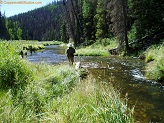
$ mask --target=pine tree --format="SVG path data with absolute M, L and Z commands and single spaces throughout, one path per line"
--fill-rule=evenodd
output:
M 94 18 L 96 22 L 96 32 L 95 36 L 96 34 L 96 39 L 101 39 L 106 37 L 107 28 L 106 25 L 106 19 L 105 10 L 103 8 L 103 0 L 98 0 L 96 11 L 96 16 L 95 14 Z
M 143 0 L 141 1 L 131 0 L 129 1 L 130 5 L 130 16 L 134 18 L 135 20 L 134 25 L 136 28 L 136 37 L 137 39 L 141 39 L 143 37 L 147 35 L 150 36 L 156 34 L 157 34 L 164 31 L 164 20 L 163 22 L 164 14 L 164 10 L 163 1 L 157 0 Z
M 62 41 L 65 43 L 68 43 L 67 38 L 68 40 L 67 36 L 68 38 L 66 28 L 66 23 L 64 21 L 63 23 L 60 30 L 61 40 Z
M 83 23 L 84 31 L 83 29 L 85 39 L 86 41 L 89 40 L 95 40 L 95 32 L 94 17 L 96 12 L 95 7 L 96 9 L 96 4 L 94 3 L 98 3 L 96 1 L 92 0 L 84 0 L 83 5 Z
M 0 39 L 7 39 L 8 40 L 9 39 L 9 35 L 6 27 L 6 21 L 5 14 L 3 17 L 0 10 Z
M 111 0 L 110 4 L 112 9 L 111 14 L 112 20 L 111 18 L 112 24 L 112 30 L 115 36 L 117 37 L 118 41 L 119 44 L 117 48 L 118 50 L 122 50 L 124 46 L 124 42 L 125 44 L 127 53 L 129 50 L 129 48 L 127 34 L 127 16 L 126 18 L 127 14 L 127 1 L 125 0 Z

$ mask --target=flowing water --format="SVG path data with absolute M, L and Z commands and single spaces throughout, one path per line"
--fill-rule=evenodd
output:
M 124 99 L 125 95 L 128 97 L 128 103 L 130 107 L 136 107 L 134 108 L 135 110 L 134 115 L 137 122 L 141 123 L 156 122 L 160 123 L 164 123 L 164 86 L 161 84 L 154 81 L 148 80 L 144 77 L 144 68 L 145 64 L 143 61 L 136 59 L 125 58 L 113 57 L 75 57 L 75 61 L 80 61 L 82 66 L 83 67 L 88 69 L 90 73 L 92 73 L 95 78 L 100 81 L 103 81 L 112 83 L 115 88 L 120 90 L 121 94 L 121 95 Z M 65 49 L 62 48 L 58 46 L 46 46 L 45 50 L 37 52 L 31 55 L 28 55 L 27 59 L 32 62 L 38 63 L 39 62 L 45 62 L 51 64 L 68 63 L 67 59 L 64 53 L 65 53 Z

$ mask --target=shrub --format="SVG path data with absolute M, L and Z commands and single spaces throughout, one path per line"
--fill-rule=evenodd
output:
M 0 45 L 0 49 L 3 49 L 0 52 L 0 87 L 5 89 L 7 88 L 16 87 L 24 87 L 22 86 L 31 80 L 33 76 L 32 72 L 28 67 L 26 62 L 22 60 L 20 56 L 17 53 L 17 51 L 15 47 L 11 46 L 12 45 L 6 42 L 1 42 Z

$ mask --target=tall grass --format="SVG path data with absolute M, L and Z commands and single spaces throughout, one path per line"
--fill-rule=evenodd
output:
M 44 113 L 45 108 L 44 108 L 47 103 L 53 99 L 55 99 L 60 98 L 66 94 L 70 93 L 71 91 L 78 81 L 79 74 L 75 71 L 75 69 L 67 65 L 65 66 L 52 66 L 44 64 L 31 64 L 29 67 L 33 68 L 34 78 L 35 79 L 26 85 L 24 90 L 20 89 L 21 90 L 17 90 L 17 94 L 13 96 L 13 91 L 12 87 L 7 93 L 2 94 L 1 97 L 2 100 L 6 100 L 6 97 L 8 101 L 0 102 L 0 106 L 2 106 L 0 110 L 0 120 L 4 122 L 15 122 L 13 121 L 20 122 L 38 122 L 41 118 L 42 120 L 42 116 Z
M 37 51 L 35 50 L 40 50 L 45 48 L 45 46 L 52 45 L 59 45 L 64 43 L 57 41 L 44 41 L 30 40 L 14 40 L 12 41 L 8 41 L 9 43 L 13 45 L 17 45 L 18 48 L 19 46 L 19 50 L 23 50 L 22 49 L 24 46 L 28 51 L 32 45 L 32 50 Z
M 33 75 L 31 71 L 26 64 L 26 61 L 23 61 L 20 56 L 19 56 L 17 47 L 13 47 L 12 44 L 11 44 L 7 42 L 1 42 L 0 45 L 0 78 L 0 85 L 1 89 L 5 89 L 13 87 L 16 88 L 22 86 L 30 81 L 33 77 Z
M 81 56 L 109 56 L 109 54 L 108 50 L 116 47 L 117 45 L 116 40 L 114 39 L 101 39 L 103 40 L 99 40 L 97 41 L 93 44 L 89 46 L 79 48 L 78 50 L 77 48 L 77 52 L 76 55 Z
M 115 91 L 111 85 L 103 85 L 103 83 L 98 83 L 94 80 L 91 78 L 78 84 L 76 87 L 70 94 L 66 95 L 62 98 L 55 99 L 49 102 L 45 107 L 45 113 L 43 116 L 42 122 L 46 122 L 71 123 L 123 123 L 133 123 L 133 109 L 128 108 L 126 103 L 121 100 L 120 97 L 119 92 Z
M 30 46 L 32 46 L 33 50 L 38 50 L 46 48 L 45 47 L 45 46 L 52 45 L 57 45 L 62 44 L 62 42 L 56 41 L 40 41 L 42 42 L 36 41 L 21 41 L 23 46 L 27 48 L 28 49 L 30 49 Z M 20 42 L 20 41 L 19 40 L 19 42 Z
M 164 44 L 163 44 L 159 46 L 154 46 L 147 51 L 146 53 L 146 57 L 145 61 L 148 63 L 146 69 L 146 76 L 151 79 L 153 79 L 157 81 L 163 81 L 164 79 Z

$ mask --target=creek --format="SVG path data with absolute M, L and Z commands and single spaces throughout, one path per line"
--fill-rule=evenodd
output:
M 116 56 L 106 57 L 93 57 L 89 56 L 89 57 L 84 56 L 80 57 L 76 56 L 75 59 L 76 62 L 80 61 L 83 68 L 87 68 L 90 73 L 92 73 L 93 77 L 100 81 L 108 82 L 112 83 L 113 86 L 120 91 L 121 95 L 122 98 L 127 97 L 128 99 L 128 104 L 130 108 L 134 107 L 134 116 L 137 122 L 140 123 L 156 122 L 160 123 L 164 123 L 164 86 L 160 83 L 150 80 L 149 80 L 144 77 L 145 65 L 144 61 L 138 59 L 130 58 L 121 58 Z M 58 64 L 63 63 L 68 64 L 67 58 L 65 54 L 65 49 L 56 45 L 50 45 L 52 46 L 47 46 L 44 50 L 36 52 L 31 55 L 29 52 L 27 57 L 28 61 L 36 63 L 45 62 L 49 64 Z

